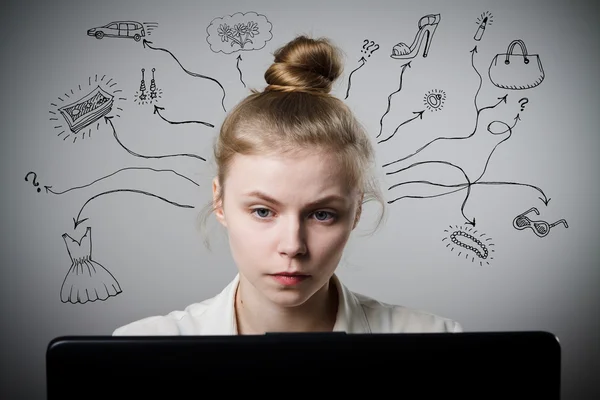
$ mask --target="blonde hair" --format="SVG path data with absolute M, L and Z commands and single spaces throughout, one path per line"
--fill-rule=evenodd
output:
M 200 220 L 205 245 L 210 249 L 205 227 L 207 219 L 214 211 L 216 205 L 223 204 L 226 180 L 233 157 L 237 154 L 249 155 L 264 154 L 287 154 L 316 149 L 335 155 L 346 172 L 347 184 L 360 188 L 364 203 L 375 199 L 382 205 L 382 212 L 375 229 L 379 227 L 385 213 L 385 203 L 372 170 L 374 159 L 374 150 L 367 133 L 345 103 L 330 94 L 334 81 L 341 75 L 343 70 L 340 51 L 326 38 L 312 39 L 305 36 L 299 36 L 274 52 L 274 62 L 263 75 L 268 85 L 262 92 L 255 90 L 232 109 L 223 122 L 214 146 L 214 156 L 220 190 L 215 200 L 206 205 L 200 214 Z

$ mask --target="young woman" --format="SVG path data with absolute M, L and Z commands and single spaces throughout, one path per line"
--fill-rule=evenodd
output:
M 368 136 L 347 106 L 339 99 L 329 94 L 333 83 L 343 70 L 339 50 L 326 39 L 315 39 L 299 36 L 275 52 L 275 60 L 265 73 L 267 85 L 263 92 L 255 91 L 236 106 L 224 121 L 214 149 L 217 171 L 213 184 L 213 199 L 209 209 L 227 230 L 230 248 L 239 272 L 233 281 L 217 296 L 164 316 L 148 317 L 116 329 L 113 335 L 227 335 L 284 332 L 344 331 L 348 333 L 436 332 L 462 332 L 461 325 L 455 321 L 428 313 L 388 304 L 351 291 L 337 278 L 335 272 L 350 235 L 360 219 L 363 202 L 374 199 L 385 205 L 372 174 L 374 151 Z

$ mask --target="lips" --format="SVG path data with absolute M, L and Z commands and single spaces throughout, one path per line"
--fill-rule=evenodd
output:
M 291 273 L 285 272 L 283 273 L 279 273 L 271 275 L 275 281 L 282 285 L 287 286 L 293 286 L 298 284 L 311 277 L 308 275 L 297 273 Z

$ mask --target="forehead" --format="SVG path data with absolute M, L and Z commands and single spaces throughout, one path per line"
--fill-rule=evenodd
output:
M 256 191 L 265 193 L 281 201 L 304 201 L 309 202 L 327 195 L 335 194 L 348 197 L 355 192 L 355 188 L 349 184 L 346 173 L 339 160 L 330 153 L 305 151 L 291 155 L 244 155 L 238 154 L 234 157 L 230 166 L 226 180 L 225 190 L 233 193 L 237 196 Z

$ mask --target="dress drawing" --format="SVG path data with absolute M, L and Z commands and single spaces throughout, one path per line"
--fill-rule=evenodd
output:
M 72 263 L 70 268 L 64 279 L 61 289 L 61 301 L 65 303 L 69 302 L 74 304 L 79 303 L 83 304 L 89 301 L 105 300 L 122 292 L 120 285 L 110 272 L 92 258 L 91 228 L 89 226 L 79 242 L 66 233 L 62 235 L 69 255 Z

